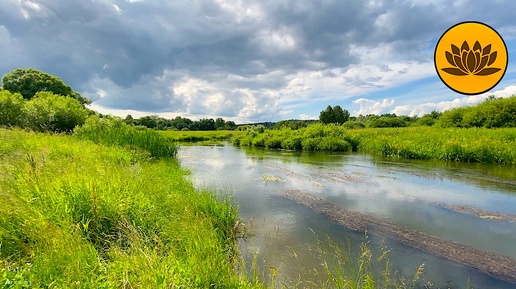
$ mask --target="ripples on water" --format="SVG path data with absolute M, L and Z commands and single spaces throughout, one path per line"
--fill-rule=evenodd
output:
M 343 245 L 349 240 L 356 245 L 363 242 L 364 236 L 350 232 L 307 208 L 284 197 L 281 192 L 285 190 L 299 190 L 319 197 L 344 209 L 363 213 L 387 220 L 401 226 L 510 257 L 516 258 L 516 223 L 492 218 L 484 218 L 452 209 L 461 206 L 501 214 L 516 214 L 516 168 L 509 166 L 478 164 L 461 164 L 426 161 L 413 161 L 390 159 L 363 154 L 308 153 L 234 148 L 230 145 L 222 146 L 186 146 L 181 148 L 178 156 L 183 166 L 193 171 L 191 177 L 195 185 L 200 187 L 207 186 L 230 191 L 238 205 L 242 220 L 252 225 L 252 235 L 243 246 L 255 252 L 269 265 L 278 268 L 285 279 L 295 279 L 300 273 L 297 268 L 308 268 L 319 265 L 309 257 L 309 248 L 316 246 L 317 240 L 327 236 Z M 468 277 L 473 288 L 511 288 L 511 286 L 484 276 L 470 269 L 395 242 L 370 236 L 368 242 L 374 247 L 385 245 L 392 249 L 389 255 L 395 269 L 410 276 L 419 264 L 425 263 L 425 279 L 431 280 L 435 287 L 466 288 Z M 292 259 L 289 252 L 295 252 L 296 258 Z M 302 260 L 302 264 L 293 264 Z

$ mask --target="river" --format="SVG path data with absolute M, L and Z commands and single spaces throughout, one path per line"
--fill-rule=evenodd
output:
M 238 205 L 240 216 L 248 231 L 246 239 L 241 241 L 242 255 L 257 259 L 261 268 L 274 268 L 277 272 L 276 282 L 291 286 L 297 282 L 306 286 L 305 279 L 314 277 L 312 268 L 320 268 L 321 261 L 314 257 L 317 248 L 325 248 L 330 255 L 336 249 L 328 244 L 333 241 L 338 246 L 350 246 L 353 252 L 361 244 L 367 243 L 374 253 L 384 248 L 390 249 L 389 257 L 393 270 L 404 276 L 412 276 L 419 265 L 424 264 L 424 280 L 433 284 L 432 288 L 467 288 L 469 283 L 472 288 L 514 288 L 515 285 L 498 280 L 475 269 L 386 237 L 357 233 L 330 220 L 322 214 L 288 198 L 285 192 L 298 191 L 314 196 L 343 210 L 357 212 L 412 230 L 516 259 L 516 221 L 510 218 L 516 218 L 516 167 L 487 164 L 452 163 L 395 159 L 356 153 L 317 153 L 239 148 L 228 144 L 219 146 L 181 146 L 178 157 L 183 167 L 191 171 L 190 177 L 197 188 L 211 188 L 220 192 L 229 193 Z

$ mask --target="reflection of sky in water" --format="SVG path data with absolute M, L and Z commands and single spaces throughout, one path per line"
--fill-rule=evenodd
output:
M 290 262 L 281 259 L 278 252 L 270 254 L 271 250 L 284 252 L 288 248 L 301 250 L 315 240 L 313 230 L 318 235 L 329 234 L 341 239 L 343 228 L 332 224 L 314 212 L 283 197 L 282 192 L 286 189 L 303 191 L 320 197 L 343 208 L 376 216 L 409 228 L 516 258 L 516 224 L 504 221 L 484 219 L 449 211 L 438 204 L 466 205 L 488 211 L 516 214 L 516 186 L 487 181 L 478 165 L 474 169 L 464 166 L 459 169 L 430 165 L 385 161 L 368 155 L 354 154 L 313 154 L 279 151 L 264 151 L 239 149 L 231 146 L 217 147 L 182 147 L 178 155 L 182 165 L 192 171 L 191 177 L 197 187 L 216 187 L 223 191 L 229 189 L 239 207 L 243 222 L 252 223 L 255 236 L 245 244 L 254 251 L 272 255 L 276 266 Z M 422 262 L 427 262 L 426 276 L 449 280 L 448 285 L 464 286 L 466 275 L 471 273 L 452 264 L 444 265 L 442 260 L 394 243 L 395 249 L 390 257 L 398 262 L 399 270 L 412 270 Z M 280 177 L 285 182 L 263 181 L 264 176 Z M 475 277 L 476 287 L 486 281 Z M 443 266 L 450 271 L 443 272 Z

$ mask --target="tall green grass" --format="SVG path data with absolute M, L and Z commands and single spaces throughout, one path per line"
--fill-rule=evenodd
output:
M 477 128 L 462 129 L 456 128 L 418 127 L 370 129 L 359 129 L 347 130 L 343 126 L 331 125 L 323 125 L 318 123 L 298 130 L 269 130 L 262 133 L 250 133 L 237 137 L 233 141 L 234 145 L 296 150 L 319 151 L 359 151 L 395 157 L 418 159 L 430 159 L 448 161 L 496 163 L 516 164 L 516 128 L 501 128 L 497 129 Z
M 137 152 L 117 147 L 108 147 L 70 136 L 57 136 L 2 129 L 0 133 L 0 242 L 0 284 L 15 288 L 240 288 L 253 286 L 237 273 L 234 225 L 238 219 L 235 207 L 228 199 L 219 199 L 211 192 L 197 192 L 184 177 L 185 173 L 174 160 L 149 161 Z
M 168 130 L 166 131 L 157 131 L 162 135 L 174 141 L 179 142 L 187 142 L 208 141 L 229 140 L 235 136 L 242 135 L 245 133 L 242 131 L 218 130 L 216 131 L 174 131 Z
M 99 118 L 95 115 L 88 118 L 83 126 L 77 127 L 74 131 L 77 136 L 83 139 L 88 139 L 100 144 L 115 146 L 127 146 L 133 149 L 142 149 L 150 153 L 150 156 L 156 158 L 168 158 L 175 157 L 177 153 L 177 147 L 169 140 L 154 130 L 148 129 L 137 129 L 136 127 L 125 124 L 120 118 L 112 117 Z
M 296 130 L 287 129 L 275 130 L 267 130 L 262 133 L 254 131 L 249 131 L 244 135 L 238 136 L 233 139 L 233 144 L 240 146 L 249 146 L 267 148 L 314 151 L 350 151 L 356 148 L 356 142 L 347 134 L 347 130 L 344 127 L 332 124 L 324 125 L 318 123 Z
M 188 173 L 181 169 L 175 159 L 166 158 L 152 161 L 139 151 L 119 146 L 127 143 L 119 140 L 110 141 L 108 136 L 120 136 L 103 132 L 99 142 L 107 145 L 96 144 L 80 136 L 43 134 L 18 130 L 0 129 L 0 267 L 0 284 L 7 288 L 262 288 L 275 286 L 329 288 L 382 288 L 382 283 L 397 288 L 412 288 L 391 278 L 388 267 L 383 271 L 386 275 L 377 275 L 373 268 L 379 261 L 386 262 L 385 257 L 373 259 L 366 245 L 359 256 L 345 255 L 350 252 L 334 247 L 314 250 L 315 256 L 323 266 L 311 271 L 312 276 L 303 276 L 299 283 L 275 283 L 278 270 L 271 267 L 262 272 L 254 263 L 251 272 L 239 269 L 239 254 L 236 243 L 238 218 L 237 210 L 230 199 L 217 197 L 212 191 L 196 191 L 184 177 Z

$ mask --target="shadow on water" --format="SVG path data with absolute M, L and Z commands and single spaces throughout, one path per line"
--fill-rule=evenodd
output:
M 242 243 L 243 248 L 256 253 L 263 265 L 278 269 L 278 280 L 297 280 L 309 277 L 311 268 L 317 268 L 321 262 L 312 256 L 318 241 L 327 237 L 345 247 L 349 238 L 355 253 L 364 239 L 363 234 L 353 232 L 333 222 L 322 215 L 283 196 L 281 192 L 285 190 L 299 190 L 313 195 L 342 209 L 354 211 L 390 222 L 399 226 L 502 255 L 515 258 L 516 223 L 492 218 L 485 213 L 516 214 L 516 172 L 509 167 L 480 164 L 465 164 L 391 159 L 356 153 L 313 153 L 237 148 L 228 145 L 224 146 L 190 146 L 181 148 L 178 156 L 184 167 L 191 169 L 195 186 L 208 186 L 222 189 L 231 188 L 233 196 L 239 207 L 242 220 L 251 225 L 252 236 Z M 432 288 L 467 288 L 469 278 L 472 288 L 510 288 L 514 286 L 497 280 L 473 269 L 384 237 L 371 235 L 367 238 L 373 251 L 378 252 L 383 245 L 390 249 L 389 255 L 394 269 L 406 276 L 411 276 L 420 264 L 425 263 L 424 277 L 435 284 Z M 451 210 L 455 206 L 473 208 L 485 215 L 476 215 L 459 210 Z

